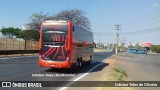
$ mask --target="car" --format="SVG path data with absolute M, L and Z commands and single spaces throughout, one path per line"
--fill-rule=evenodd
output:
M 137 53 L 137 50 L 135 49 L 128 49 L 127 52 L 132 53 Z
M 137 54 L 147 54 L 147 50 L 137 50 Z

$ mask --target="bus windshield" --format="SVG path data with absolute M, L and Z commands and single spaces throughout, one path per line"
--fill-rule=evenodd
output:
M 66 37 L 68 29 L 68 26 L 66 25 L 45 25 L 44 27 L 43 25 L 42 32 L 42 41 L 45 42 L 58 42 L 56 43 L 64 41 L 64 37 Z

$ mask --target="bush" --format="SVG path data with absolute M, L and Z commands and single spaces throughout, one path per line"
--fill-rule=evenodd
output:
M 39 41 L 39 31 L 33 30 L 25 30 L 20 32 L 19 37 L 25 40 L 34 40 Z
M 160 45 L 153 45 L 151 48 L 152 51 L 158 53 L 160 53 Z

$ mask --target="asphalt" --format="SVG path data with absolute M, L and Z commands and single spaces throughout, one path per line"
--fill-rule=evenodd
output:
M 160 55 L 158 54 L 136 54 L 122 53 L 121 55 L 120 53 L 120 58 L 116 60 L 116 65 L 118 65 L 120 67 L 127 73 L 128 77 L 129 80 L 127 81 L 146 81 L 144 82 L 153 81 L 160 81 Z M 133 88 L 136 90 L 160 90 L 160 87 L 135 87 L 137 88 Z
M 128 72 L 129 77 L 130 75 L 130 80 L 135 81 L 160 81 L 160 77 L 159 79 L 160 73 L 160 55 L 156 54 L 134 54 L 124 53 L 119 55 L 122 57 L 120 58 L 119 62 L 117 62 L 118 65 Z
M 66 81 L 70 80 L 71 81 L 77 78 L 83 74 L 87 72 L 95 66 L 102 63 L 103 64 L 99 67 L 96 67 L 99 69 L 96 69 L 88 73 L 98 72 L 102 70 L 106 65 L 102 61 L 108 57 L 112 56 L 115 53 L 111 52 L 99 52 L 94 54 L 94 59 L 91 65 L 89 65 L 85 64 L 81 69 L 77 70 L 59 69 L 50 69 L 42 67 L 39 67 L 38 56 L 28 57 L 24 57 L 6 58 L 1 58 L 0 61 L 0 81 Z M 71 76 L 64 77 L 66 76 L 61 76 L 55 77 L 51 76 L 45 77 L 47 76 L 32 76 L 36 74 L 39 74 L 44 75 L 42 74 L 60 75 L 64 74 L 67 75 L 71 75 Z M 43 89 L 52 90 L 56 90 L 57 88 L 55 87 L 53 88 L 24 88 L 22 89 L 31 90 L 36 90 L 34 89 L 41 90 L 45 90 Z M 0 90 L 20 90 L 23 88 L 0 88 Z
M 108 67 L 106 67 L 101 71 L 97 73 L 92 73 L 79 80 L 82 81 L 108 81 L 108 79 L 105 79 L 104 75 L 106 78 L 110 78 L 106 76 L 111 74 L 108 69 L 108 68 L 112 68 L 112 66 L 117 67 L 122 69 L 126 72 L 128 77 L 127 80 L 128 81 L 143 81 L 147 83 L 149 81 L 154 81 L 152 82 L 156 83 L 156 81 L 160 81 L 160 55 L 158 54 L 137 54 L 123 53 L 119 53 L 119 55 L 118 56 L 114 55 L 116 56 L 109 58 L 106 59 L 106 63 L 108 63 Z M 160 87 L 95 87 L 69 87 L 65 90 L 160 90 Z M 158 82 L 157 84 L 159 84 Z M 107 74 L 108 73 L 110 74 Z

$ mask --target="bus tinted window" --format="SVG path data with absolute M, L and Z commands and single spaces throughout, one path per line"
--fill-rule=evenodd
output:
M 57 30 L 64 31 L 68 30 L 68 26 L 66 25 L 44 25 L 42 29 L 43 30 Z
M 45 42 L 60 41 L 62 41 L 63 37 L 65 37 L 67 34 L 68 26 L 66 25 L 54 25 L 50 26 L 52 25 L 46 25 L 48 26 L 43 26 L 42 31 L 43 35 L 42 33 L 42 41 Z

